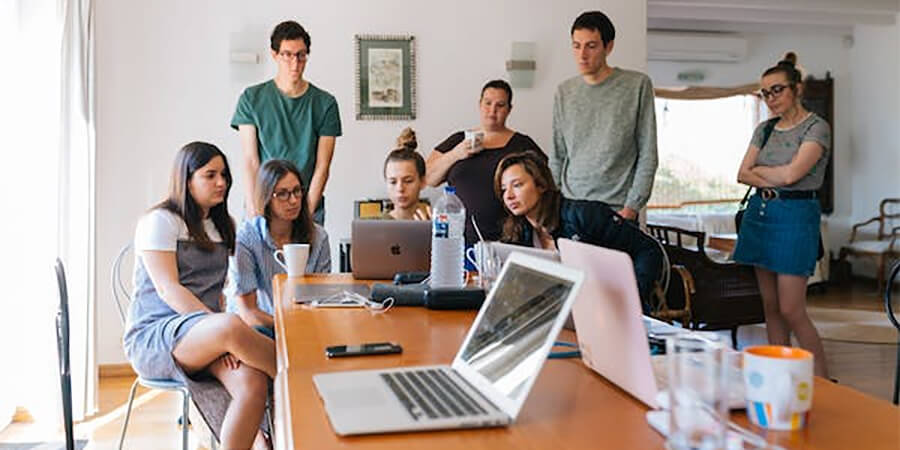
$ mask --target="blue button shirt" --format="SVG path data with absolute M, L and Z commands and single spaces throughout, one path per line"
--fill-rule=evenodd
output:
M 262 216 L 257 216 L 243 222 L 238 230 L 234 255 L 230 258 L 229 271 L 229 285 L 227 291 L 227 312 L 237 312 L 237 296 L 256 291 L 258 309 L 273 315 L 272 289 L 272 280 L 275 274 L 286 272 L 276 261 L 273 254 L 277 248 L 268 230 L 266 218 Z M 321 225 L 314 224 L 313 237 L 306 269 L 306 273 L 326 273 L 331 271 L 330 247 L 327 233 Z

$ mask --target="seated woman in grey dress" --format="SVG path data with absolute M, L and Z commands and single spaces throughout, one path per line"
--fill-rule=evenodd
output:
M 255 205 L 261 205 L 255 216 L 245 221 L 237 232 L 235 253 L 230 267 L 230 273 L 233 289 L 228 298 L 228 311 L 237 313 L 249 325 L 274 339 L 273 325 L 272 279 L 275 274 L 286 272 L 273 256 L 275 251 L 290 243 L 310 244 L 306 273 L 326 273 L 331 271 L 331 261 L 329 240 L 325 229 L 312 221 L 299 171 L 292 162 L 284 160 L 269 160 L 260 168 L 255 189 Z
M 232 184 L 232 176 L 224 154 L 212 144 L 194 142 L 184 146 L 177 154 L 172 173 L 168 198 L 154 207 L 139 220 L 135 235 L 135 289 L 124 339 L 125 354 L 138 374 L 150 379 L 177 379 L 190 384 L 193 378 L 210 375 L 219 380 L 231 397 L 218 434 L 223 448 L 266 448 L 267 444 L 259 429 L 264 413 L 269 381 L 277 373 L 273 342 L 246 325 L 238 316 L 221 312 L 222 289 L 225 282 L 229 254 L 233 252 L 235 243 L 234 223 L 227 210 L 227 197 Z

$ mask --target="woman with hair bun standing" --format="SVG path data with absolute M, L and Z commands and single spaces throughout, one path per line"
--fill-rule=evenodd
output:
M 825 355 L 821 340 L 806 311 L 806 295 L 807 279 L 813 273 L 818 256 L 821 211 L 817 193 L 824 180 L 831 140 L 831 129 L 823 118 L 805 109 L 801 102 L 803 91 L 802 73 L 798 70 L 796 53 L 788 52 L 783 59 L 762 74 L 760 94 L 775 117 L 757 127 L 741 164 L 737 178 L 739 182 L 756 188 L 748 203 L 742 222 L 734 255 L 734 261 L 754 266 L 764 308 L 769 343 L 775 345 L 790 345 L 790 334 L 794 334 L 802 347 L 815 355 L 815 374 L 827 377 Z

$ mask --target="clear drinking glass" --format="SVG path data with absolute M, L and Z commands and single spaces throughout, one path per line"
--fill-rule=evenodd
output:
M 687 332 L 677 334 L 667 340 L 667 349 L 670 407 L 670 432 L 667 444 L 670 449 L 681 449 L 716 450 L 725 448 L 728 419 L 727 394 L 728 355 L 724 344 L 715 336 L 701 336 Z
M 478 265 L 479 271 L 479 284 L 482 289 L 489 291 L 500 272 L 503 262 L 495 250 L 494 245 L 479 245 Z

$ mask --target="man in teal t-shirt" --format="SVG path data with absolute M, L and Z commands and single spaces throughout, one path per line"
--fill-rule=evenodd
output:
M 272 57 L 279 67 L 274 79 L 246 88 L 239 99 L 231 124 L 239 133 L 243 155 L 243 166 L 246 179 L 247 206 L 251 215 L 260 214 L 259 205 L 255 204 L 254 191 L 258 169 L 263 162 L 272 159 L 285 159 L 293 162 L 300 169 L 303 187 L 306 191 L 309 210 L 313 212 L 315 223 L 324 224 L 324 193 L 337 136 L 341 136 L 341 125 L 337 102 L 332 95 L 303 79 L 303 73 L 310 53 L 310 36 L 301 25 L 293 21 L 286 21 L 276 26 L 270 38 Z

